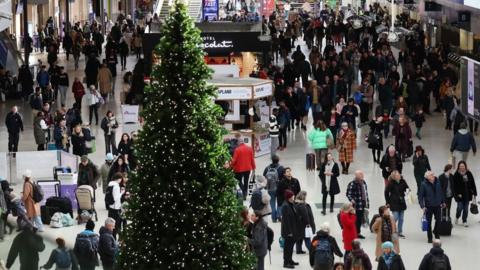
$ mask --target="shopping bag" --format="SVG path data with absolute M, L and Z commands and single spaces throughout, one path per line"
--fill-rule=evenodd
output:
M 424 232 L 428 230 L 429 224 L 425 214 L 422 217 L 421 222 L 421 226 L 423 232 L 424 230 Z
M 280 248 L 282 248 L 283 250 L 285 243 L 285 239 L 282 237 L 279 238 L 279 242 Z
M 470 211 L 473 215 L 477 215 L 479 212 L 477 203 L 475 202 L 476 203 L 471 203 L 470 206 Z
M 310 226 L 306 226 L 308 227 L 305 227 L 305 238 L 312 238 L 313 236 L 313 232 L 311 227 Z
M 364 209 L 363 215 L 363 219 L 362 226 L 364 227 L 368 227 L 370 222 L 369 221 L 369 209 Z
M 90 141 L 86 141 L 86 144 L 87 150 L 89 154 L 97 152 L 96 151 L 96 141 L 97 140 L 93 139 Z

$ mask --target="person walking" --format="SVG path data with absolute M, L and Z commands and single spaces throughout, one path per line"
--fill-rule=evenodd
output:
M 89 90 L 86 95 L 87 104 L 89 107 L 89 124 L 92 125 L 92 121 L 93 113 L 96 121 L 96 125 L 98 125 L 98 107 L 105 101 L 100 95 L 96 89 L 94 85 L 90 85 Z
M 243 195 L 244 200 L 246 200 L 248 189 L 248 183 L 252 169 L 254 171 L 256 167 L 255 162 L 253 149 L 241 140 L 241 133 L 236 133 L 235 136 L 239 143 L 234 152 L 232 160 L 230 166 L 232 167 L 235 174 L 235 177 L 239 183 L 240 188 L 242 189 Z
M 19 257 L 20 266 L 19 270 L 27 270 L 38 269 L 39 257 L 39 253 L 45 249 L 45 245 L 41 236 L 37 235 L 36 232 L 37 230 L 33 227 L 31 223 L 26 223 L 19 234 L 14 238 L 8 254 L 7 260 L 5 266 L 7 269 L 11 269 L 17 257 Z
M 248 241 L 250 245 L 257 260 L 257 262 L 255 270 L 265 270 L 264 263 L 265 257 L 268 251 L 268 240 L 267 231 L 268 225 L 264 219 L 262 214 L 256 212 L 250 217 L 253 224 L 251 228 L 251 237 Z
M 279 125 L 277 119 L 278 112 L 278 108 L 274 108 L 272 112 L 272 114 L 269 119 L 269 135 L 271 139 L 271 148 L 270 153 L 272 157 L 276 154 L 276 152 L 279 148 Z
M 22 200 L 24 204 L 26 211 L 27 216 L 34 225 L 35 229 L 39 232 L 44 232 L 43 224 L 41 218 L 40 206 L 40 202 L 36 202 L 34 199 L 34 193 L 36 188 L 34 182 L 33 184 L 32 171 L 28 169 L 23 173 L 24 182 L 23 187 Z
M 18 107 L 16 106 L 12 106 L 11 110 L 6 116 L 5 120 L 5 124 L 7 128 L 8 134 L 8 151 L 11 152 L 16 152 L 18 151 L 18 147 L 20 135 L 20 132 L 23 132 L 24 128 L 23 123 L 23 118 L 18 111 Z
M 410 189 L 407 183 L 399 172 L 395 170 L 391 174 L 389 178 L 388 184 L 385 189 L 385 196 L 386 206 L 389 207 L 392 212 L 394 220 L 397 224 L 398 232 L 398 237 L 405 238 L 403 231 L 404 213 L 407 207 L 405 197 L 405 193 Z
M 322 187 L 321 186 L 322 194 L 322 215 L 326 215 L 326 206 L 327 196 L 330 196 L 330 213 L 333 213 L 333 208 L 335 199 L 335 195 L 340 193 L 340 189 L 339 185 L 338 180 L 340 173 L 338 164 L 335 162 L 332 153 L 327 153 L 325 159 L 320 168 L 319 176 L 321 181 Z
M 116 141 L 115 136 L 116 138 L 116 130 L 119 126 L 115 116 L 113 112 L 111 110 L 107 111 L 106 116 L 102 119 L 101 123 L 101 127 L 104 132 L 105 143 L 106 149 L 106 154 L 111 153 L 114 155 L 117 155 Z
M 96 88 L 97 87 L 98 73 L 99 73 L 100 63 L 96 57 L 93 53 L 89 55 L 89 56 L 85 66 L 85 81 L 87 86 L 92 86 L 93 84 Z
M 403 167 L 402 160 L 399 153 L 396 152 L 396 150 L 395 146 L 391 145 L 389 147 L 388 145 L 386 152 L 382 158 L 380 163 L 380 167 L 382 170 L 382 175 L 384 179 L 384 183 L 386 187 L 388 184 L 388 179 L 392 172 L 396 170 L 400 173 L 402 172 Z
M 64 107 L 66 103 L 67 89 L 68 91 L 69 84 L 69 80 L 68 73 L 66 72 L 64 67 L 63 66 L 59 68 L 58 81 L 58 89 L 60 93 L 60 101 L 61 107 Z
M 108 96 L 112 93 L 112 85 L 113 77 L 111 72 L 106 63 L 105 63 L 103 64 L 102 64 L 98 72 L 97 78 L 97 82 L 99 86 L 100 93 L 104 100 L 107 101 Z
M 84 95 L 86 94 L 85 89 L 82 82 L 80 81 L 78 77 L 75 77 L 72 87 L 72 92 L 74 96 L 75 102 L 80 110 L 81 110 L 82 104 L 82 100 Z
M 37 145 L 37 151 L 41 151 L 45 150 L 45 147 L 47 143 L 47 139 L 46 132 L 47 132 L 49 128 L 46 123 L 44 117 L 44 113 L 42 112 L 38 112 L 36 117 L 34 118 L 33 125 L 33 130 L 35 141 Z
M 339 160 L 342 166 L 342 173 L 347 175 L 350 165 L 354 159 L 354 150 L 357 148 L 356 143 L 356 135 L 349 126 L 348 122 L 343 122 L 341 125 L 341 129 L 339 132 L 337 139 L 337 147 L 339 154 Z
M 428 243 L 432 243 L 432 217 L 435 217 L 435 225 L 433 229 L 433 233 L 436 239 L 440 238 L 436 228 L 438 223 L 441 219 L 441 208 L 445 207 L 445 201 L 444 196 L 440 182 L 431 170 L 425 173 L 425 179 L 422 183 L 418 197 L 419 204 L 427 220 L 428 224 L 427 233 Z
M 361 226 L 364 222 L 363 217 L 364 219 L 364 211 L 369 208 L 369 198 L 366 181 L 364 179 L 364 172 L 358 169 L 355 173 L 355 179 L 348 184 L 347 189 L 346 195 L 348 199 L 352 204 L 355 209 L 356 217 L 356 227 L 359 239 L 364 239 L 364 237 L 361 233 Z
M 419 145 L 415 147 L 415 153 L 413 157 L 414 175 L 416 180 L 417 186 L 417 191 L 420 190 L 420 186 L 423 180 L 424 175 L 426 171 L 430 171 L 432 169 L 431 168 L 428 157 L 425 153 L 425 151 L 422 147 L 422 146 Z
M 465 227 L 469 227 L 467 221 L 469 209 L 470 201 L 472 204 L 476 204 L 477 189 L 476 188 L 475 180 L 472 173 L 468 169 L 467 165 L 465 161 L 459 161 L 456 172 L 453 177 L 453 192 L 455 200 L 457 203 L 457 207 L 455 221 L 456 225 L 461 215 L 464 228 Z
M 339 216 L 339 222 L 341 226 L 342 230 L 342 239 L 345 252 L 345 259 L 352 250 L 352 242 L 356 239 L 358 235 L 356 227 L 356 221 L 357 217 L 355 211 L 355 209 L 352 204 L 348 202 L 349 203 L 344 203 L 340 211 Z
M 371 120 L 369 124 L 370 130 L 368 135 L 367 136 L 368 148 L 371 149 L 374 162 L 380 164 L 380 159 L 381 151 L 383 151 L 383 139 L 382 132 L 384 129 L 383 120 L 383 116 L 379 115 L 376 119 Z
M 339 257 L 343 257 L 343 254 L 340 249 L 335 238 L 330 235 L 330 226 L 328 222 L 324 222 L 320 227 L 320 230 L 316 234 L 312 240 L 312 243 L 309 255 L 309 259 L 310 263 L 314 270 L 329 270 L 333 269 L 334 263 L 334 255 L 337 255 Z
M 398 120 L 394 125 L 392 133 L 395 137 L 395 147 L 399 153 L 403 161 L 411 155 L 410 149 L 412 142 L 412 132 L 409 123 L 407 119 L 404 115 L 401 115 Z
M 440 266 L 444 268 L 442 269 L 448 270 L 452 270 L 452 269 L 449 258 L 444 252 L 444 251 L 441 247 L 442 245 L 440 240 L 439 239 L 435 239 L 432 244 L 432 248 L 430 250 L 423 258 L 418 269 L 421 270 L 427 270 L 436 269 L 435 266 Z M 443 268 L 438 268 L 441 269 Z
M 311 245 L 311 238 L 316 231 L 315 221 L 311 207 L 306 201 L 307 192 L 303 190 L 296 195 L 295 200 L 295 209 L 299 216 L 300 225 L 299 231 L 304 232 L 304 237 L 302 237 L 296 241 L 296 254 L 305 254 L 306 252 L 302 250 L 302 243 L 305 242 L 305 245 L 308 251 L 310 251 Z M 311 231 L 312 235 L 308 235 L 305 233 L 307 230 Z
M 377 270 L 405 270 L 405 265 L 404 267 L 403 261 L 400 255 L 396 252 L 394 248 L 394 244 L 390 241 L 385 241 L 387 242 L 382 243 L 382 255 L 378 257 L 378 265 Z
M 93 138 L 90 133 L 90 130 L 84 128 L 79 124 L 73 128 L 73 130 L 71 136 L 71 141 L 73 150 L 72 151 L 73 154 L 81 157 L 89 154 L 88 151 L 86 144 L 87 141 L 91 141 Z
M 115 262 L 115 258 L 119 249 L 118 243 L 115 238 L 114 231 L 117 226 L 116 224 L 116 220 L 110 217 L 105 220 L 105 225 L 100 228 L 99 233 L 100 234 L 98 248 L 98 253 L 102 262 L 102 266 L 104 270 L 111 270 L 115 269 L 114 266 Z
M 126 60 L 128 56 L 129 52 L 129 48 L 125 38 L 123 36 L 120 40 L 119 46 L 119 50 L 121 63 L 121 71 L 124 71 L 126 68 Z
M 102 181 L 101 183 L 103 192 L 105 195 L 108 185 L 109 181 L 108 176 L 113 163 L 114 157 L 112 153 L 109 153 L 106 155 L 105 162 L 100 168 L 100 175 L 102 179 Z
M 66 248 L 65 244 L 65 240 L 60 237 L 55 240 L 57 244 L 57 248 L 53 249 L 48 260 L 41 268 L 46 269 L 51 269 L 55 263 L 57 270 L 61 269 L 62 270 L 79 270 L 77 258 L 72 250 Z
M 441 184 L 443 193 L 445 198 L 446 208 L 447 209 L 443 212 L 443 216 L 447 217 L 449 221 L 450 219 L 451 221 L 450 212 L 451 208 L 452 200 L 454 196 L 454 183 L 452 170 L 454 165 L 450 164 L 446 164 L 444 168 L 443 172 L 444 173 L 439 176 L 439 180 Z
M 452 164 L 455 164 L 462 160 L 467 161 L 470 150 L 472 150 L 474 156 L 477 150 L 475 139 L 471 132 L 469 132 L 467 128 L 465 123 L 462 123 L 459 130 L 454 136 L 451 143 L 450 150 L 452 157 Z
M 74 248 L 74 253 L 78 261 L 81 270 L 94 270 L 99 264 L 98 256 L 99 242 L 99 236 L 94 232 L 95 224 L 92 220 L 88 220 L 85 227 L 85 230 L 79 233 L 76 237 Z
M 272 222 L 276 223 L 279 219 L 280 214 L 277 208 L 277 191 L 280 180 L 283 176 L 284 167 L 279 164 L 280 159 L 277 155 L 273 155 L 271 159 L 272 163 L 265 168 L 263 175 L 267 181 L 267 189 L 270 196 L 270 200 L 271 214 Z M 279 206 L 280 209 L 280 205 Z
M 277 117 L 277 121 L 279 125 L 279 150 L 282 151 L 286 148 L 287 144 L 287 130 L 290 123 L 290 113 L 288 109 L 285 104 L 286 103 L 282 101 L 279 103 L 280 107 Z
M 270 196 L 267 190 L 267 180 L 264 176 L 260 175 L 255 175 L 255 185 L 253 190 L 251 199 L 250 203 L 250 207 L 254 210 L 256 214 L 263 217 L 264 216 L 271 214 L 272 210 L 270 204 Z
M 359 239 L 356 239 L 352 241 L 352 249 L 351 253 L 346 256 L 345 257 L 345 265 L 344 269 L 357 269 L 372 270 L 372 265 L 369 256 L 364 251 L 361 247 L 361 243 Z
M 114 224 L 113 236 L 116 238 L 117 234 L 121 233 L 122 225 L 122 219 L 121 215 L 122 209 L 122 203 L 121 199 L 125 192 L 125 188 L 120 186 L 123 179 L 123 173 L 116 173 L 112 178 L 108 185 L 107 190 L 105 197 L 106 207 L 108 211 L 108 217 L 113 219 L 115 221 Z M 113 204 L 112 202 L 113 199 Z
M 303 232 L 300 232 L 299 225 L 299 217 L 297 212 L 294 206 L 294 193 L 290 190 L 285 190 L 284 195 L 285 201 L 282 206 L 281 231 L 281 236 L 285 241 L 283 252 L 283 258 L 284 262 L 283 267 L 293 269 L 299 263 L 294 261 L 293 260 L 292 256 L 293 254 L 293 249 L 295 244 L 298 240 L 303 238 Z
M 376 247 L 375 254 L 377 261 L 382 254 L 382 243 L 388 241 L 394 243 L 394 249 L 396 253 L 400 252 L 399 244 L 399 240 L 397 228 L 396 224 L 394 219 L 390 213 L 390 209 L 386 206 L 380 206 L 378 211 L 379 215 L 375 220 L 372 226 L 372 230 L 376 235 Z
M 321 170 L 320 169 L 328 151 L 329 145 L 333 145 L 333 136 L 330 130 L 326 126 L 322 120 L 318 120 L 315 124 L 314 129 L 308 133 L 308 141 L 310 146 L 314 151 L 315 153 L 317 170 Z

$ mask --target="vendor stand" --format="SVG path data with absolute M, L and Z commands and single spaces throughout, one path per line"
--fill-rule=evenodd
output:
M 217 95 L 215 102 L 220 105 L 225 111 L 225 127 L 229 130 L 229 134 L 225 136 L 226 140 L 232 139 L 235 133 L 239 133 L 242 135 L 241 139 L 252 147 L 255 153 L 255 157 L 263 156 L 270 153 L 271 141 L 269 135 L 269 124 L 271 97 L 273 94 L 273 81 L 254 78 L 237 78 L 225 77 L 223 78 L 216 78 L 208 81 L 208 83 L 217 86 Z

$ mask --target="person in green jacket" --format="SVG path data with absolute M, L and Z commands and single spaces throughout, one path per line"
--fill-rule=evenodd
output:
M 333 136 L 330 130 L 326 126 L 322 120 L 318 120 L 315 124 L 313 129 L 308 134 L 308 140 L 311 147 L 314 150 L 316 158 L 316 162 L 317 170 L 320 170 L 323 160 L 326 155 L 328 151 L 329 145 L 333 145 Z

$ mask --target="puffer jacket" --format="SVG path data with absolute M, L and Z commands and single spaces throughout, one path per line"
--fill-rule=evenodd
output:
M 308 135 L 308 140 L 310 144 L 313 149 L 328 149 L 327 138 L 329 138 L 333 140 L 333 136 L 329 128 L 323 131 L 318 128 L 314 128 Z
M 268 244 L 267 229 L 268 225 L 267 224 L 263 218 L 260 218 L 253 224 L 251 232 L 253 237 L 249 239 L 249 243 L 252 248 L 254 254 L 258 257 L 262 257 L 266 255 L 268 250 L 267 249 Z

